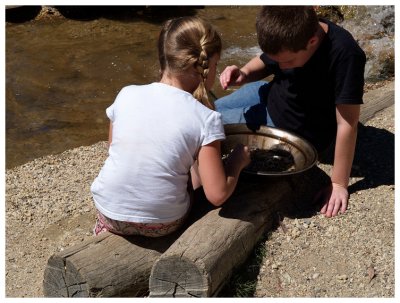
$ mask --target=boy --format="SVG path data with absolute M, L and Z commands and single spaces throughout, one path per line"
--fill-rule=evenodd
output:
M 261 8 L 256 22 L 258 42 L 263 53 L 252 59 L 244 67 L 228 66 L 220 76 L 220 82 L 223 89 L 231 85 L 245 85 L 230 95 L 216 101 L 216 110 L 222 113 L 223 123 L 246 123 L 250 125 L 266 125 L 278 127 L 296 133 L 311 142 L 321 154 L 336 140 L 330 185 L 322 190 L 317 197 L 324 199 L 321 211 L 327 218 L 346 212 L 349 195 L 347 189 L 354 155 L 360 109 L 362 102 L 366 56 L 349 32 L 327 20 L 319 20 L 313 7 L 301 6 L 271 6 Z M 274 76 L 272 82 L 258 81 L 270 75 Z

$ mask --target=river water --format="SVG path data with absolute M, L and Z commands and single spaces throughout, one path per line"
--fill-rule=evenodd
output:
M 106 107 L 110 105 L 121 88 L 129 84 L 143 84 L 158 80 L 158 60 L 156 48 L 156 41 L 163 18 L 159 16 L 149 17 L 136 16 L 131 18 L 120 20 L 101 18 L 85 21 L 62 18 L 48 21 L 32 21 L 19 24 L 7 24 L 6 29 L 6 166 L 9 168 L 47 154 L 58 153 L 77 146 L 88 145 L 107 139 L 108 119 L 105 114 Z M 240 64 L 258 52 L 254 24 L 257 7 L 230 8 L 226 7 L 208 7 L 195 10 L 196 14 L 209 19 L 218 29 L 222 36 L 226 55 L 221 59 L 220 68 L 232 63 Z M 215 95 L 222 95 L 215 84 Z
M 107 140 L 108 122 L 104 109 L 110 105 L 121 88 L 130 84 L 143 84 L 158 81 L 158 61 L 156 47 L 156 42 L 162 21 L 174 14 L 195 14 L 212 22 L 220 32 L 223 42 L 223 52 L 219 67 L 219 73 L 226 66 L 231 64 L 242 65 L 259 52 L 255 30 L 255 17 L 259 8 L 255 6 L 207 6 L 203 8 L 175 9 L 166 14 L 137 10 L 131 14 L 109 18 L 100 16 L 89 20 L 81 20 L 66 18 L 39 19 L 21 23 L 6 22 L 6 167 L 10 168 L 45 155 L 58 153 L 77 146 L 93 144 L 101 140 Z M 217 80 L 213 88 L 214 95 L 221 96 L 227 93 L 220 89 Z

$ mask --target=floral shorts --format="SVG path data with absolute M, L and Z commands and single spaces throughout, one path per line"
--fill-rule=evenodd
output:
M 182 225 L 185 220 L 186 216 L 174 221 L 166 223 L 141 223 L 127 222 L 115 220 L 108 218 L 98 211 L 97 212 L 97 217 L 95 226 L 93 230 L 94 235 L 98 235 L 106 231 L 117 234 L 122 235 L 140 235 L 150 237 L 157 237 L 164 236 L 171 233 L 175 231 Z

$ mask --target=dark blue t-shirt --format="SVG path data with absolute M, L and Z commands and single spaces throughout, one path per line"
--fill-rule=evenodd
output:
M 267 108 L 272 120 L 276 126 L 296 133 L 309 141 L 320 151 L 326 149 L 335 138 L 337 126 L 335 104 L 363 104 L 364 69 L 366 61 L 366 55 L 349 32 L 327 20 L 319 20 L 328 24 L 328 31 L 318 49 L 303 67 L 286 70 L 281 70 L 276 62 L 268 58 L 266 54 L 261 55 L 261 59 L 270 73 L 274 74 L 266 100 Z

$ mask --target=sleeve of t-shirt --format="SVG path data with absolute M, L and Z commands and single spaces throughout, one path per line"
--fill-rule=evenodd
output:
M 364 53 L 353 53 L 343 58 L 337 68 L 335 83 L 335 104 L 362 104 L 363 102 L 364 73 L 366 59 Z
M 225 135 L 223 126 L 222 121 L 221 114 L 218 112 L 213 111 L 209 117 L 207 118 L 203 132 L 203 138 L 202 146 L 206 145 L 217 140 L 223 140 L 225 139 Z
M 109 119 L 113 122 L 115 121 L 115 109 L 117 102 L 118 104 L 118 100 L 127 90 L 127 88 L 125 87 L 121 89 L 112 105 L 109 106 L 106 110 L 106 114 Z
M 114 104 L 116 103 L 113 103 L 113 104 L 109 106 L 106 110 L 106 114 L 107 116 L 110 120 L 110 121 L 114 122 Z

